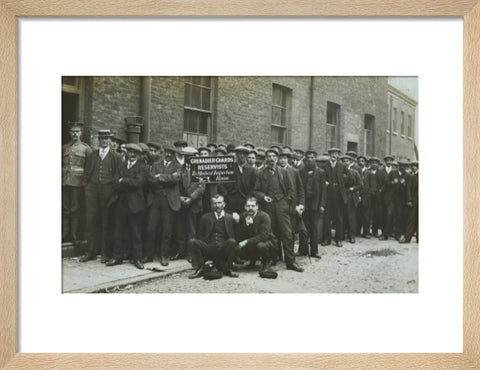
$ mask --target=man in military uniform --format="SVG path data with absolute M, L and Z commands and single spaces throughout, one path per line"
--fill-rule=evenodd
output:
M 121 164 L 121 158 L 109 147 L 111 135 L 110 130 L 99 130 L 98 134 L 99 148 L 88 155 L 86 159 L 85 172 L 86 188 L 85 186 L 86 208 L 86 232 L 88 244 L 86 254 L 80 258 L 79 262 L 85 262 L 94 259 L 99 250 L 102 256 L 102 263 L 105 263 L 111 256 L 111 251 L 108 250 L 109 238 L 112 234 L 109 228 L 111 221 L 111 207 L 108 206 L 110 200 L 113 196 L 114 190 L 113 186 L 118 181 L 119 175 L 119 167 Z
M 62 241 L 67 241 L 68 236 L 71 235 L 71 240 L 76 246 L 78 243 L 78 233 L 82 204 L 84 185 L 84 170 L 86 158 L 91 152 L 90 146 L 81 141 L 83 123 L 79 122 L 69 123 L 70 142 L 62 146 Z

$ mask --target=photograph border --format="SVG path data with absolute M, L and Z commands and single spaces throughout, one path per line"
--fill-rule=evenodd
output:
M 353 2 L 342 0 L 309 0 L 293 3 L 289 2 L 252 0 L 176 2 L 172 1 L 153 2 L 146 0 L 107 0 L 103 1 L 45 0 L 0 0 L 0 168 L 2 172 L 0 199 L 1 214 L 0 231 L 0 260 L 2 264 L 0 271 L 0 368 L 48 367 L 77 368 L 101 366 L 105 368 L 152 368 L 164 364 L 173 369 L 190 367 L 217 368 L 251 368 L 259 365 L 263 368 L 336 368 L 340 367 L 359 368 L 480 368 L 480 261 L 478 229 L 480 224 L 477 220 L 480 210 L 478 178 L 480 161 L 465 159 L 478 158 L 480 134 L 477 122 L 480 115 L 480 0 L 431 0 L 419 1 L 360 0 Z M 464 17 L 463 49 L 463 125 L 464 161 L 463 165 L 464 265 L 463 292 L 463 352 L 458 354 L 439 353 L 435 354 L 261 354 L 130 354 L 71 353 L 67 354 L 45 353 L 40 354 L 18 353 L 17 346 L 18 316 L 17 273 L 18 207 L 17 154 L 17 57 L 17 20 L 21 17 L 456 17 Z

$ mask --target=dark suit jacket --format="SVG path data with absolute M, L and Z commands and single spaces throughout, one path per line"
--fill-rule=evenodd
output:
M 203 215 L 200 222 L 200 229 L 198 235 L 200 240 L 207 242 L 211 237 L 214 230 L 214 226 L 216 218 L 214 212 L 210 212 Z M 235 233 L 234 222 L 231 214 L 225 212 L 225 221 L 226 231 L 229 238 L 235 238 Z
M 353 166 L 347 169 L 349 170 L 351 176 L 350 179 L 345 178 L 345 184 L 348 197 L 350 197 L 355 205 L 356 207 L 360 201 L 360 197 L 363 186 L 363 183 L 360 175 L 358 171 L 353 168 Z M 350 191 L 350 188 L 353 188 L 353 191 Z
M 406 188 L 407 202 L 410 201 L 415 205 L 419 204 L 418 203 L 418 172 L 417 174 L 413 174 L 409 177 Z
M 89 153 L 86 158 L 84 176 L 85 180 L 85 184 L 87 184 L 91 181 L 91 177 L 93 173 L 94 169 L 95 160 L 97 156 L 99 156 L 99 149 Z M 111 148 L 105 157 L 110 158 L 113 164 L 113 183 L 117 183 L 119 176 L 119 167 L 123 162 L 119 155 L 114 152 Z
M 255 216 L 253 224 L 249 227 L 253 227 L 253 236 L 249 236 L 247 232 L 246 220 L 247 214 L 246 212 L 241 215 L 240 220 L 236 228 L 237 232 L 237 240 L 240 241 L 247 240 L 248 243 L 252 243 L 256 244 L 260 242 L 265 242 L 270 241 L 274 243 L 276 239 L 271 229 L 271 220 L 269 215 L 265 212 L 258 210 L 257 215 Z
M 262 169 L 257 178 L 254 194 L 262 202 L 265 196 L 271 196 L 271 190 L 268 186 L 269 184 L 268 177 L 270 177 L 270 170 L 268 166 Z M 289 177 L 285 170 L 277 165 L 275 172 L 275 175 L 279 177 L 279 182 L 283 193 L 288 202 L 292 201 L 294 198 L 294 189 Z
M 315 166 L 313 170 L 313 185 L 312 183 L 313 191 L 313 195 L 310 203 L 305 204 L 307 210 L 318 210 L 322 207 L 325 208 L 326 204 L 326 186 L 325 171 L 320 168 Z M 308 170 L 305 166 L 298 172 L 302 180 L 302 184 L 304 188 L 305 195 L 307 190 L 307 184 Z
M 143 190 L 143 186 L 146 180 L 146 176 L 147 176 L 145 164 L 139 159 L 129 170 L 127 167 L 127 163 L 122 163 L 119 168 L 120 170 L 120 178 L 122 181 L 115 184 L 117 199 L 123 200 L 127 202 L 129 208 L 132 213 L 140 213 L 145 212 L 146 208 L 145 200 Z
M 296 214 L 295 207 L 299 205 L 305 205 L 305 192 L 301 177 L 298 170 L 290 166 L 286 168 L 287 175 L 290 177 L 290 181 L 294 189 L 293 194 L 293 198 L 290 205 L 290 214 Z
M 360 172 L 363 186 L 362 191 L 362 198 L 364 205 L 368 204 L 369 197 L 374 194 L 375 194 L 376 191 L 374 181 L 374 174 L 368 169 L 365 170 Z
M 349 178 L 352 176 L 345 165 L 338 160 L 334 168 L 332 168 L 330 162 L 327 163 L 325 167 L 326 177 L 327 182 L 329 178 L 328 174 L 336 170 L 338 181 L 339 189 L 342 198 L 345 204 L 347 203 L 347 192 L 345 187 L 345 183 L 344 183 L 345 178 Z M 332 189 L 332 184 L 327 185 L 327 189 Z
M 202 212 L 203 208 L 202 197 L 205 191 L 205 183 L 193 182 L 192 181 L 190 169 L 183 166 L 181 176 L 181 184 L 180 195 L 191 198 L 193 200 L 188 207 L 193 213 L 198 213 Z
M 239 169 L 237 164 L 235 164 L 234 169 L 234 173 L 235 183 L 220 184 L 218 189 L 221 195 L 226 196 L 238 193 L 244 198 L 252 194 L 255 186 L 257 175 L 257 170 L 250 166 L 246 165 L 243 168 L 243 173 L 241 173 Z
M 391 173 L 387 173 L 385 168 L 383 168 L 378 170 L 383 181 L 383 185 L 382 190 L 384 203 L 388 203 L 392 202 L 395 194 L 396 185 L 399 181 L 398 172 L 392 168 L 390 172 Z M 397 182 L 394 182 L 396 178 Z
M 152 203 L 154 195 L 165 193 L 171 209 L 175 211 L 179 210 L 181 206 L 180 201 L 179 179 L 175 179 L 172 175 L 176 172 L 180 174 L 180 166 L 173 159 L 166 168 L 163 160 L 154 163 L 152 168 L 148 177 L 149 191 L 147 202 L 149 207 Z M 158 178 L 154 176 L 159 175 Z

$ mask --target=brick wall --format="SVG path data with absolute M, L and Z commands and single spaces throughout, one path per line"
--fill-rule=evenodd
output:
M 386 133 L 388 118 L 388 81 L 386 77 L 221 77 L 213 78 L 212 89 L 212 111 L 213 127 L 210 140 L 217 142 L 242 144 L 248 141 L 258 146 L 269 146 L 271 142 L 272 98 L 272 85 L 277 84 L 291 90 L 290 99 L 290 112 L 287 141 L 294 148 L 308 148 L 311 140 L 312 147 L 321 153 L 327 149 L 326 131 L 327 101 L 340 105 L 340 122 L 338 128 L 338 146 L 345 153 L 348 141 L 357 143 L 359 155 L 364 153 L 364 115 L 369 114 L 375 116 L 374 145 L 375 156 L 383 157 L 389 148 Z M 93 134 L 98 129 L 109 128 L 115 131 L 122 138 L 126 138 L 125 116 L 142 115 L 142 77 L 86 77 L 85 82 L 85 121 L 91 125 Z M 152 77 L 151 98 L 150 140 L 164 144 L 171 143 L 183 136 L 185 77 Z M 413 141 L 399 137 L 392 141 L 392 152 L 406 156 L 410 156 Z M 313 96 L 312 133 L 310 136 L 310 87 L 313 82 Z M 409 111 L 405 109 L 407 123 Z M 411 145 L 402 145 L 407 141 Z

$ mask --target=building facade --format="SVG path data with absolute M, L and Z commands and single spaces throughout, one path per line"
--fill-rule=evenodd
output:
M 386 154 L 392 154 L 402 159 L 415 159 L 416 100 L 390 83 L 388 77 L 238 77 L 229 76 L 209 77 L 204 76 L 190 77 L 144 77 L 140 76 L 116 77 L 95 76 L 91 77 L 62 77 L 62 128 L 70 121 L 84 121 L 85 125 L 83 140 L 96 147 L 96 130 L 110 128 L 118 138 L 128 141 L 157 142 L 164 145 L 184 137 L 190 145 L 197 147 L 211 142 L 240 145 L 248 141 L 258 146 L 268 147 L 273 144 L 288 145 L 294 148 L 314 149 L 321 153 L 333 146 L 339 147 L 342 151 L 353 150 L 360 154 L 382 157 Z M 68 140 L 68 130 L 63 130 L 63 142 Z

